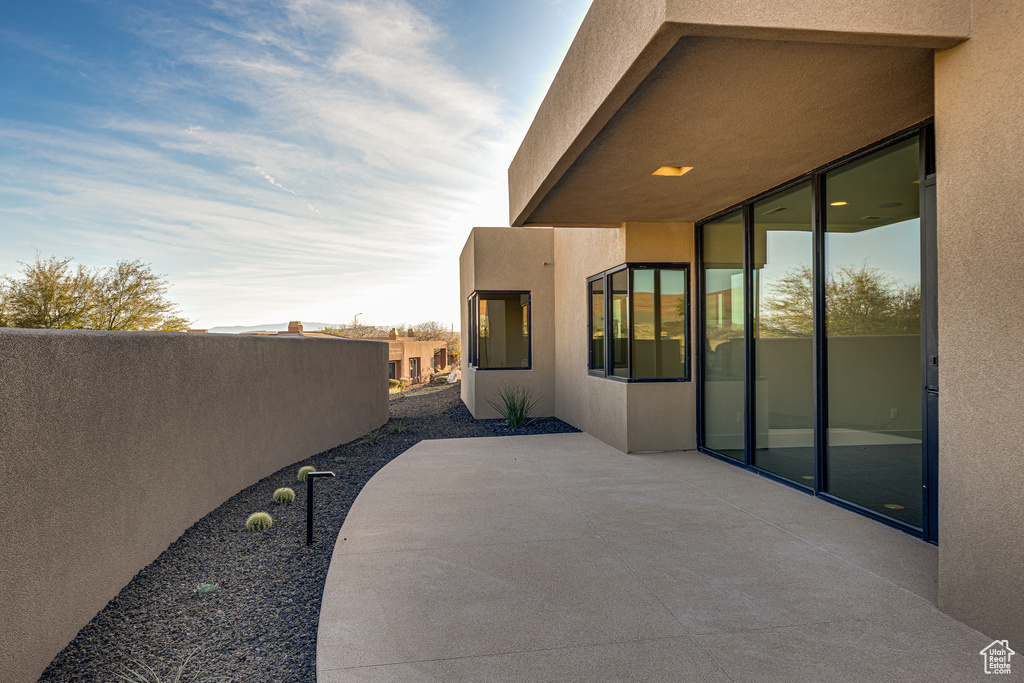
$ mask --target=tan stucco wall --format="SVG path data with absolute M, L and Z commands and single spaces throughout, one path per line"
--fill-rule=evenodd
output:
M 625 247 L 626 261 L 632 263 L 655 262 L 677 262 L 690 264 L 689 293 L 690 297 L 690 344 L 689 355 L 691 381 L 675 383 L 635 383 L 628 386 L 628 452 L 691 449 L 696 447 L 696 381 L 695 355 L 692 348 L 696 338 L 695 314 L 697 310 L 694 294 L 696 287 L 694 225 L 690 223 L 637 223 L 625 223 L 626 236 Z
M 553 230 L 546 228 L 496 228 L 478 227 L 473 229 L 460 258 L 462 317 L 462 397 L 473 416 L 478 419 L 498 418 L 499 414 L 487 401 L 496 399 L 497 391 L 505 384 L 528 388 L 538 403 L 533 416 L 551 416 L 555 408 L 555 336 Z M 469 348 L 469 325 L 467 297 L 475 291 L 498 291 L 502 290 L 530 291 L 530 316 L 531 370 L 478 370 L 468 366 Z
M 555 230 L 554 249 L 556 262 L 555 281 L 556 355 L 556 416 L 572 425 L 589 433 L 621 451 L 628 451 L 626 384 L 588 375 L 587 371 L 588 357 L 586 278 L 623 262 L 625 257 L 625 231 L 620 228 L 574 228 Z
M 678 262 L 691 264 L 691 341 L 693 337 L 693 224 L 631 223 L 619 228 L 564 228 L 555 230 L 556 385 L 556 416 L 622 451 L 675 450 L 695 447 L 695 382 L 665 383 L 626 383 L 589 375 L 587 371 L 588 354 L 586 278 L 626 262 Z
M 0 412 L 3 550 L 0 554 L 0 597 L 0 666 L 5 682 L 35 681 L 49 662 L 122 587 L 191 525 L 235 493 L 284 466 L 354 438 L 388 420 L 386 343 L 355 340 L 168 333 L 0 330 L 0 385 L 5 390 Z
M 1024 400 L 1024 319 L 1021 315 L 1024 286 L 1024 214 L 1020 198 L 1024 166 L 1024 139 L 1020 117 L 1024 107 L 1024 5 L 1018 0 L 987 0 L 973 2 L 972 40 L 935 56 L 936 98 L 940 384 L 939 545 L 939 608 L 994 638 L 1009 639 L 1019 653 L 1024 639 Z
M 532 212 L 616 112 L 679 39 L 688 36 L 784 41 L 803 41 L 916 48 L 946 48 L 970 37 L 970 0 L 860 0 L 850 3 L 795 0 L 756 3 L 745 0 L 698 2 L 691 0 L 595 0 L 549 89 L 530 128 L 509 169 L 510 219 L 512 225 L 528 224 Z M 708 99 L 706 93 L 696 92 L 693 96 Z
M 470 370 L 469 363 L 470 352 L 469 335 L 470 331 L 468 298 L 475 289 L 475 231 L 471 230 L 460 256 L 460 346 L 462 350 L 460 361 L 461 380 L 460 385 L 460 396 L 466 407 L 475 405 L 475 383 L 469 381 Z

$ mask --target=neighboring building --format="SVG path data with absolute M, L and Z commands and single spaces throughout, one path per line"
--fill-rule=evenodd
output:
M 696 449 L 939 544 L 938 607 L 991 636 L 1024 643 L 1024 318 L 1014 314 L 1024 299 L 1024 216 L 1017 190 L 1024 173 L 1024 3 L 1014 0 L 896 0 L 716 2 L 595 0 L 509 170 L 511 228 L 474 228 L 461 255 L 463 399 L 475 417 L 496 417 L 487 400 L 506 382 L 532 387 L 544 413 L 557 416 L 625 452 Z
M 301 321 L 290 321 L 288 325 L 287 331 L 266 331 L 260 330 L 243 332 L 239 334 L 266 336 L 297 336 L 308 337 L 331 338 L 340 338 L 336 335 L 333 335 L 322 332 L 304 332 Z
M 448 367 L 447 344 L 443 341 L 430 341 L 420 340 L 415 336 L 398 336 L 397 331 L 393 328 L 387 337 L 374 337 L 366 339 L 389 342 L 389 379 L 406 379 L 415 384 L 430 381 L 431 374 Z M 304 332 L 301 321 L 290 321 L 287 332 L 255 331 L 242 333 L 253 335 L 293 336 L 335 338 L 345 338 L 338 335 L 321 332 Z
M 389 379 L 409 379 L 411 383 L 420 383 L 429 381 L 432 373 L 448 367 L 447 344 L 443 341 L 428 341 L 420 340 L 415 336 L 399 336 L 393 328 L 387 337 L 376 337 L 372 339 L 389 341 Z

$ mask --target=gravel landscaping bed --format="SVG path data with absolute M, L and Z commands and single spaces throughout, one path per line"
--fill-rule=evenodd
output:
M 314 682 L 316 637 L 321 596 L 336 537 L 355 498 L 365 483 L 382 467 L 420 440 L 431 439 L 572 432 L 579 431 L 555 418 L 537 420 L 524 428 L 512 430 L 502 420 L 475 421 L 459 398 L 459 385 L 429 385 L 391 396 L 391 416 L 376 445 L 360 444 L 360 438 L 286 467 L 238 493 L 192 526 L 151 564 L 139 572 L 50 664 L 39 681 L 117 681 L 116 674 L 127 668 L 142 671 L 142 664 L 169 675 L 196 651 L 185 673 L 199 672 L 247 683 Z M 336 472 L 337 478 L 317 481 L 314 545 L 305 546 L 305 484 L 296 480 L 297 470 L 305 465 Z M 275 518 L 272 528 L 261 532 L 244 531 L 245 518 L 254 511 L 267 511 Z M 270 498 L 277 487 L 292 487 L 297 497 L 292 505 L 275 507 Z M 211 593 L 195 593 L 198 583 L 216 583 L 219 587 Z M 392 433 L 398 423 L 405 431 Z

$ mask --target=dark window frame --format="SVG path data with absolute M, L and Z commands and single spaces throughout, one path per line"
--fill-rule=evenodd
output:
M 757 466 L 753 456 L 754 431 L 753 414 L 755 409 L 752 390 L 746 385 L 744 389 L 745 458 L 739 461 L 717 452 L 705 445 L 704 396 L 705 371 L 704 344 L 700 343 L 696 352 L 697 426 L 697 450 L 728 463 L 857 513 L 932 543 L 937 543 L 937 486 L 927 485 L 923 498 L 924 518 L 922 527 L 917 527 L 858 504 L 833 495 L 824 489 L 823 484 L 827 479 L 827 433 L 823 427 L 827 422 L 827 348 L 823 323 L 825 318 L 824 287 L 824 221 L 827 205 L 824 185 L 827 174 L 850 163 L 912 138 L 919 137 L 921 145 L 919 178 L 922 194 L 928 178 L 935 178 L 934 119 L 929 118 L 760 193 L 707 216 L 695 222 L 695 260 L 697 312 L 696 335 L 702 342 L 706 335 L 706 307 L 703 271 L 703 226 L 738 210 L 743 211 L 745 285 L 744 334 L 745 384 L 753 377 L 753 352 L 749 278 L 753 246 L 753 207 L 755 203 L 809 181 L 812 189 L 813 277 L 814 296 L 813 371 L 815 414 L 815 479 L 813 485 L 800 484 Z M 926 454 L 923 460 L 924 482 L 930 484 L 935 481 L 933 458 Z M 922 288 L 935 285 L 923 277 Z M 922 435 L 926 445 L 928 436 Z
M 587 369 L 589 375 L 626 383 L 692 382 L 691 355 L 691 262 L 627 262 L 588 277 L 586 290 L 587 332 Z M 634 295 L 633 274 L 635 270 L 657 270 L 683 270 L 686 284 L 685 302 L 684 365 L 684 376 L 680 378 L 633 378 L 633 344 L 635 336 Z M 614 375 L 613 350 L 611 331 L 612 313 L 611 277 L 627 270 L 628 331 L 627 342 L 627 377 Z M 593 361 L 593 338 L 592 282 L 602 281 L 604 288 L 604 315 L 605 335 L 603 368 L 595 368 Z
M 532 292 L 528 290 L 476 290 L 468 296 L 469 320 L 469 339 L 470 345 L 468 357 L 468 365 L 477 371 L 507 371 L 514 370 L 519 371 L 532 370 L 532 352 L 533 336 L 532 313 Z M 489 295 L 491 294 L 509 294 L 526 295 L 527 299 L 527 367 L 479 367 L 479 303 L 480 295 Z

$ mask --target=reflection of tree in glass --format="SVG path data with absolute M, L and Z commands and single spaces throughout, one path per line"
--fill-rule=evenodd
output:
M 920 284 L 907 285 L 882 271 L 865 264 L 858 267 L 851 265 L 841 266 L 830 271 L 825 284 L 827 332 L 829 336 L 920 334 Z M 788 270 L 785 276 L 772 280 L 768 286 L 769 292 L 762 303 L 759 337 L 809 337 L 812 333 L 812 270 L 808 265 Z

